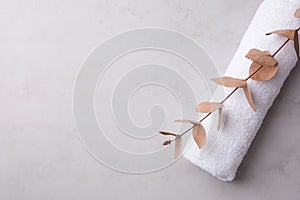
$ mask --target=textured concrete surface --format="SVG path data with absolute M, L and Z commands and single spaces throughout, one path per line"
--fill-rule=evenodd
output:
M 76 134 L 73 121 L 71 100 L 73 84 L 81 64 L 90 51 L 98 44 L 114 34 L 134 28 L 153 26 L 175 29 L 190 36 L 202 44 L 214 60 L 220 71 L 224 72 L 248 24 L 261 1 L 219 0 L 206 1 L 190 0 L 139 0 L 118 0 L 106 1 L 86 0 L 7 1 L 1 0 L 0 12 L 0 142 L 0 200 L 23 199 L 146 199 L 259 199 L 296 199 L 300 192 L 300 137 L 299 133 L 300 101 L 300 66 L 296 67 L 289 78 L 272 108 L 239 170 L 237 179 L 230 183 L 221 182 L 191 164 L 183 158 L 173 165 L 158 172 L 141 175 L 133 175 L 116 172 L 98 163 L 83 148 Z

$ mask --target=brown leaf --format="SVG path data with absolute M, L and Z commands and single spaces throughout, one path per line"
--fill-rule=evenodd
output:
M 171 140 L 166 140 L 168 141 L 164 141 L 163 145 L 169 145 L 171 142 Z
M 203 124 L 198 124 L 200 125 L 197 125 L 194 127 L 192 133 L 193 131 L 193 136 L 195 141 L 199 148 L 202 148 L 204 145 L 206 141 L 206 132 L 203 126 L 201 125 Z
M 175 122 L 186 123 L 197 124 L 200 122 L 192 121 L 194 120 L 182 119 L 178 119 L 173 122 Z
M 300 18 L 300 8 L 298 8 L 295 13 L 294 15 L 296 18 Z
M 294 45 L 295 51 L 297 55 L 298 60 L 299 58 L 299 42 L 298 31 L 295 31 L 294 36 Z
M 256 73 L 250 78 L 257 81 L 264 81 L 269 80 L 276 75 L 276 74 L 278 70 L 278 65 L 272 66 L 267 66 L 262 67 L 262 65 L 261 65 L 257 63 L 253 62 L 250 67 L 249 69 L 249 73 L 250 75 L 254 73 L 255 71 Z M 261 66 L 262 68 L 257 72 L 256 72 Z
M 221 127 L 222 117 L 222 108 L 220 108 L 218 109 L 219 115 L 217 128 L 219 131 Z
M 165 135 L 177 136 L 178 135 L 173 133 L 162 131 L 160 131 L 160 134 Z
M 262 51 L 258 49 L 253 48 L 252 50 L 251 48 L 250 52 L 249 50 L 247 54 L 250 54 L 248 55 L 253 56 L 257 54 L 262 54 L 266 56 L 270 56 L 271 55 L 269 51 L 265 50 L 267 51 Z
M 182 145 L 182 137 L 178 135 L 177 137 L 176 135 L 175 143 L 174 158 L 175 159 L 177 159 L 179 156 L 181 151 Z
M 241 79 L 229 77 L 227 76 L 223 76 L 225 77 L 212 78 L 211 80 L 220 85 L 222 85 L 226 87 L 245 87 L 247 83 L 246 82 L 246 81 Z
M 274 31 L 267 33 L 266 34 L 266 35 L 277 34 L 285 37 L 291 40 L 294 40 L 294 38 L 296 30 L 288 29 L 284 29 L 286 30 L 280 30 Z
M 248 102 L 253 110 L 256 111 L 257 110 L 252 97 L 251 91 L 248 85 L 242 89 L 244 89 L 244 91 L 245 95 L 248 101 Z
M 246 57 L 249 59 L 250 59 L 255 62 L 264 66 L 276 66 L 277 64 L 277 63 L 276 59 L 271 56 L 269 51 L 261 51 L 257 49 L 252 49 L 247 53 Z
M 196 111 L 199 112 L 204 113 L 208 113 L 213 112 L 217 110 L 222 107 L 223 107 L 223 104 L 219 103 L 211 102 L 202 102 L 204 103 L 200 103 L 197 107 Z

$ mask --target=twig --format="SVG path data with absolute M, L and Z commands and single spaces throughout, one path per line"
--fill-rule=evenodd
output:
M 275 57 L 281 50 L 290 40 L 291 39 L 287 39 L 271 56 L 271 57 Z M 233 91 L 226 96 L 220 103 L 222 104 L 234 94 L 239 88 L 240 87 L 236 87 Z M 247 81 L 248 80 L 257 73 L 265 66 L 261 65 L 260 67 L 246 78 L 243 80 Z M 194 128 L 197 124 L 193 124 L 192 126 L 180 134 L 180 136 L 182 136 L 184 135 Z M 199 123 L 201 123 L 203 121 L 212 114 L 212 112 L 208 112 L 204 117 L 200 119 Z M 177 139 L 175 138 L 172 140 L 170 140 L 170 143 L 174 142 Z M 299 31 L 300 30 L 300 26 L 298 29 L 295 30 Z

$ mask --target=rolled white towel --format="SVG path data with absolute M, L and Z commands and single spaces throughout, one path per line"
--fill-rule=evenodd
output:
M 294 66 L 296 65 L 297 59 L 292 42 L 290 41 L 275 57 L 279 64 L 279 70 L 275 77 L 268 81 L 257 81 L 249 80 L 248 83 L 252 91 L 252 93 L 257 109 L 255 113 L 246 101 L 242 89 L 239 90 L 225 102 L 224 107 L 226 114 L 226 121 L 218 141 L 209 153 L 205 156 L 201 156 L 201 152 L 195 144 L 183 155 L 194 164 L 200 167 L 209 173 L 224 181 L 230 181 L 234 179 L 237 169 L 262 123 L 265 116 L 279 92 L 285 80 Z M 300 19 L 294 18 L 294 13 L 300 6 L 300 0 L 265 0 L 259 7 L 234 56 L 225 74 L 227 76 L 238 78 L 246 78 L 249 74 L 248 70 L 252 61 L 244 57 L 250 49 L 255 48 L 262 50 L 268 50 L 272 53 L 278 49 L 283 43 L 287 39 L 277 35 L 266 36 L 265 33 L 276 30 L 285 29 L 297 29 L 300 25 Z M 225 88 L 226 95 L 231 92 L 233 88 Z

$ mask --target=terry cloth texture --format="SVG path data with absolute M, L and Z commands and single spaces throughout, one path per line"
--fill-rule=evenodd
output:
M 257 81 L 249 80 L 248 83 L 252 91 L 253 98 L 257 108 L 257 113 L 252 110 L 244 96 L 241 88 L 224 103 L 224 110 L 226 114 L 225 123 L 217 142 L 209 153 L 205 156 L 201 156 L 201 150 L 193 143 L 191 148 L 184 154 L 185 158 L 214 176 L 225 181 L 230 181 L 234 179 L 237 170 L 251 143 L 260 127 L 265 116 L 279 92 L 285 80 L 294 66 L 296 65 L 297 59 L 293 46 L 293 42 L 291 40 L 275 57 L 279 64 L 279 70 L 275 77 L 268 81 Z M 272 54 L 283 44 L 286 38 L 276 35 L 266 36 L 265 33 L 276 30 L 283 29 L 297 29 L 300 25 L 300 19 L 294 18 L 294 13 L 300 6 L 300 0 L 265 0 L 259 7 L 248 29 L 242 39 L 240 45 L 231 62 L 225 74 L 227 76 L 238 78 L 244 78 L 248 76 L 248 70 L 252 61 L 244 57 L 250 49 L 255 48 L 262 50 L 269 50 Z M 231 92 L 233 88 L 225 88 L 226 95 Z

